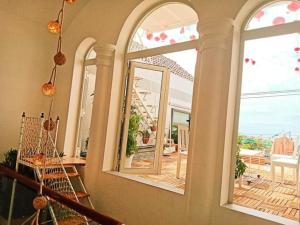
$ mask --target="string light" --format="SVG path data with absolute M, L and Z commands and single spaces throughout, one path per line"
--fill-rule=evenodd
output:
M 44 84 L 43 83 L 42 90 L 43 94 L 46 96 L 53 96 L 55 93 L 55 87 L 50 80 L 49 82 L 48 82 Z
M 57 46 L 56 53 L 54 56 L 54 65 L 48 82 L 44 83 L 42 86 L 42 91 L 45 96 L 51 96 L 51 101 L 48 113 L 48 117 L 43 124 L 43 128 L 47 131 L 47 139 L 45 145 L 46 146 L 48 139 L 49 132 L 51 132 L 56 126 L 56 122 L 53 121 L 51 117 L 51 112 L 53 107 L 55 91 L 55 84 L 57 72 L 57 66 L 65 65 L 66 61 L 66 56 L 62 52 L 62 30 L 63 26 L 64 12 L 65 2 L 71 4 L 75 2 L 75 0 L 62 0 L 62 5 L 56 20 L 53 20 L 48 23 L 48 29 L 51 33 L 58 34 Z M 42 190 L 45 170 L 43 169 L 40 185 L 39 195 L 33 200 L 33 205 L 36 210 L 36 212 L 26 220 L 24 224 L 29 221 L 32 221 L 31 224 L 39 224 L 39 219 L 41 210 L 48 204 L 48 200 L 43 196 Z M 45 154 L 41 148 L 42 152 L 40 154 L 42 159 Z M 46 161 L 44 159 L 44 167 Z
M 65 64 L 66 62 L 66 57 L 60 50 L 54 57 L 54 61 L 56 65 L 60 65 L 60 66 Z
M 53 20 L 55 21 L 50 21 L 48 24 L 48 28 L 49 32 L 53 33 L 54 34 L 58 34 L 60 32 L 61 28 L 61 26 L 58 20 Z
M 77 0 L 65 0 L 67 3 L 72 4 Z

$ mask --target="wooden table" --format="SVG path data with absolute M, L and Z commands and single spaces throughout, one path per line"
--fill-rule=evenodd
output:
M 69 165 L 82 166 L 86 165 L 86 159 L 82 158 L 70 157 L 63 157 L 63 165 Z

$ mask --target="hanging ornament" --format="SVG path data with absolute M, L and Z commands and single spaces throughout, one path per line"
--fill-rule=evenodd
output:
M 180 34 L 184 34 L 185 32 L 185 28 L 183 26 L 180 30 Z
M 278 25 L 286 23 L 285 22 L 285 18 L 283 17 L 278 17 L 274 18 L 274 19 L 272 23 L 274 25 Z
M 54 61 L 56 65 L 60 65 L 60 66 L 65 64 L 66 62 L 66 57 L 60 50 L 54 57 Z
M 153 39 L 157 42 L 161 41 L 160 40 L 160 37 L 157 36 Z
M 298 62 L 300 63 L 300 58 L 298 58 L 297 61 Z
M 295 12 L 296 11 L 300 8 L 300 2 L 291 2 L 287 7 L 289 11 Z
M 256 61 L 252 59 L 251 60 L 252 65 L 255 65 L 256 63 Z
M 245 58 L 245 63 L 247 63 L 251 60 L 249 58 Z
M 43 126 L 45 130 L 50 131 L 51 131 L 55 128 L 56 124 L 52 119 L 51 117 L 49 121 L 49 119 L 44 122 Z
M 77 0 L 65 0 L 67 3 L 72 4 Z
M 295 47 L 294 50 L 296 52 L 300 51 L 300 48 L 299 47 Z
M 259 11 L 255 16 L 255 17 L 259 22 L 260 20 L 265 14 L 263 10 Z
M 160 32 L 160 39 L 163 41 L 168 37 L 166 33 L 162 32 L 161 34 Z
M 196 38 L 196 36 L 195 35 L 191 35 L 189 38 L 191 39 L 189 40 L 195 40 Z
M 60 32 L 61 28 L 61 26 L 58 20 L 54 20 L 56 21 L 50 21 L 48 24 L 48 30 L 52 33 L 56 34 Z
M 153 34 L 151 33 L 147 33 L 146 37 L 149 41 L 150 40 L 153 38 Z
M 55 92 L 55 87 L 50 80 L 48 83 L 43 84 L 42 89 L 43 94 L 46 96 L 53 96 Z
M 43 209 L 47 206 L 48 200 L 43 196 L 37 196 L 39 197 L 35 197 L 33 201 L 33 207 L 37 210 Z
M 295 69 L 296 72 L 299 72 L 300 70 L 299 66 L 298 68 L 297 66 Z
M 175 39 L 170 39 L 170 41 L 169 41 L 171 45 L 176 44 L 176 43 Z

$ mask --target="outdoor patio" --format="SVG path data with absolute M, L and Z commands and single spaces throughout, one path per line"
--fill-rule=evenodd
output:
M 176 178 L 177 155 L 177 152 L 176 152 L 167 156 L 163 156 L 162 161 L 162 166 L 161 175 L 148 175 L 150 174 L 136 175 L 139 177 L 144 178 L 153 182 L 156 183 L 162 184 L 170 187 L 177 188 L 184 190 L 185 185 L 186 169 L 187 161 L 187 157 L 183 157 L 181 162 L 180 179 Z M 150 161 L 146 159 L 142 160 L 136 161 L 135 160 L 132 162 L 132 166 L 136 168 L 140 167 L 144 167 L 145 165 L 149 165 Z
M 257 157 L 253 157 L 250 166 L 248 157 L 244 157 L 247 167 L 246 171 L 243 177 L 242 187 L 240 188 L 237 181 L 234 189 L 233 202 L 239 205 L 275 215 L 298 221 L 300 212 L 300 197 L 297 193 L 295 184 L 293 180 L 294 176 L 292 169 L 285 169 L 284 183 L 280 184 L 281 176 L 280 168 L 277 168 L 275 172 L 275 178 L 274 187 L 272 187 L 271 175 L 270 170 L 270 166 L 265 159 Z M 187 158 L 185 157 L 182 161 L 182 168 L 180 176 L 180 180 L 176 178 L 177 153 L 175 152 L 168 156 L 163 156 L 162 175 L 135 175 L 137 176 L 151 181 L 151 182 L 163 184 L 167 186 L 184 190 L 185 185 L 186 169 Z M 134 167 L 144 167 L 145 165 L 149 165 L 149 161 L 145 159 L 146 160 L 133 161 Z M 259 179 L 257 175 L 261 175 Z M 250 183 L 246 181 L 251 181 Z
M 242 187 L 239 187 L 238 181 L 235 184 L 233 199 L 233 202 L 238 205 L 258 210 L 264 212 L 294 220 L 299 221 L 300 207 L 300 197 L 296 190 L 296 186 L 294 180 L 293 181 L 294 175 L 291 169 L 285 169 L 284 182 L 282 183 L 280 182 L 281 178 L 281 173 L 280 168 L 276 168 L 275 175 L 275 181 L 273 185 L 272 183 L 270 169 L 270 164 L 251 164 L 251 170 L 249 170 L 249 163 L 246 163 L 248 167 L 243 177 Z M 256 162 L 258 162 L 258 158 L 256 158 Z M 258 179 L 258 175 L 260 175 Z

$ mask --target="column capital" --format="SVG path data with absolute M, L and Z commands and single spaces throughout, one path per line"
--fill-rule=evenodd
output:
M 94 45 L 94 49 L 95 51 L 97 56 L 96 57 L 96 65 L 99 66 L 101 65 L 106 66 L 111 66 L 113 62 L 113 58 L 115 50 L 115 45 L 104 43 L 96 43 L 95 47 Z
M 234 24 L 232 19 L 228 19 L 224 18 L 224 19 L 209 20 L 204 22 L 198 22 L 197 27 L 198 31 L 200 35 L 200 51 L 203 51 L 207 49 L 215 48 L 224 49 L 229 49 L 231 45 L 233 30 Z

